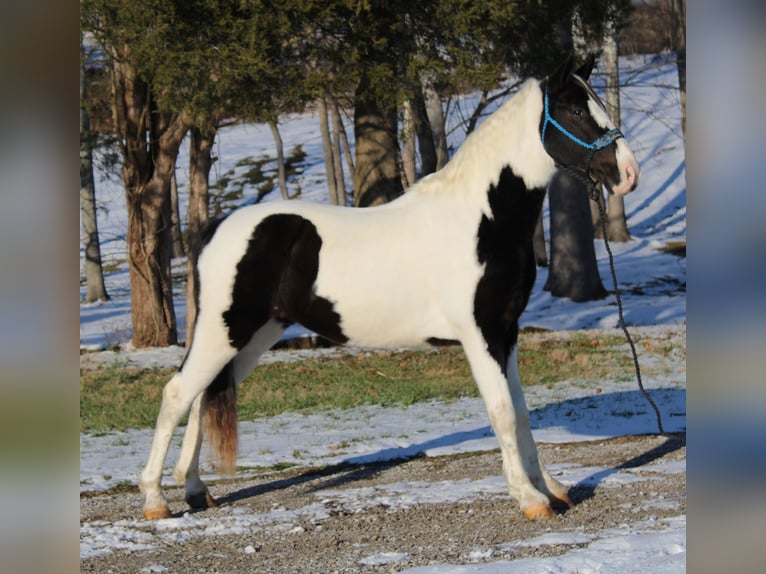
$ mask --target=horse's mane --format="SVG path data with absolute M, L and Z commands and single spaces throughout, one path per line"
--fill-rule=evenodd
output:
M 544 187 L 554 172 L 554 161 L 544 152 L 539 133 L 540 120 L 543 109 L 542 94 L 538 80 L 531 79 L 524 82 L 516 93 L 496 111 L 488 117 L 468 136 L 455 154 L 443 169 L 422 179 L 411 190 L 420 193 L 438 193 L 473 194 L 478 189 L 485 191 L 489 184 L 496 181 L 503 167 L 510 166 L 514 172 L 524 180 L 528 188 Z

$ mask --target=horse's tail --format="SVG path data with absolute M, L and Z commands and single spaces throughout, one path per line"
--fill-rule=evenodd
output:
M 238 437 L 236 402 L 236 386 L 233 375 L 232 363 L 228 363 L 207 388 L 204 397 L 206 430 L 214 455 L 218 471 L 223 474 L 234 474 L 237 455 Z

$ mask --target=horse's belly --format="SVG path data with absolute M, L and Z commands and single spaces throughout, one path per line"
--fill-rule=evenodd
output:
M 463 286 L 446 278 L 442 280 L 433 265 L 427 269 L 422 266 L 409 266 L 401 263 L 395 271 L 386 271 L 379 263 L 377 268 L 364 270 L 363 266 L 349 267 L 347 273 L 334 276 L 332 281 L 318 282 L 317 293 L 332 302 L 334 310 L 339 315 L 340 327 L 349 344 L 364 346 L 387 347 L 420 345 L 432 338 L 443 339 L 454 339 L 458 337 L 456 329 L 472 318 L 473 292 L 468 285 Z
M 413 305 L 369 304 L 354 311 L 350 306 L 340 307 L 341 329 L 352 345 L 379 347 L 393 347 L 421 345 L 431 338 L 447 339 L 455 336 L 449 326 L 432 308 L 425 307 L 417 308 Z

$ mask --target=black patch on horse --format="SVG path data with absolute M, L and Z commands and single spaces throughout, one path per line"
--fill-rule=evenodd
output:
M 501 172 L 497 185 L 489 185 L 488 196 L 492 217 L 483 216 L 478 229 L 477 254 L 480 263 L 485 264 L 484 273 L 477 285 L 474 302 L 474 317 L 488 345 L 488 351 L 498 363 L 503 373 L 507 373 L 507 361 L 510 351 L 517 341 L 518 333 L 518 319 L 526 306 L 535 280 L 536 270 L 533 252 L 533 236 L 546 190 L 539 188 L 528 190 L 522 179 L 516 176 L 507 165 Z
M 301 216 L 290 214 L 277 214 L 266 217 L 255 227 L 244 256 L 238 264 L 230 308 L 223 315 L 232 345 L 239 350 L 247 344 L 258 329 L 270 319 L 276 319 L 286 326 L 297 322 L 334 342 L 345 343 L 348 339 L 340 328 L 340 316 L 336 313 L 332 302 L 316 295 L 314 288 L 319 266 L 319 257 L 322 241 L 314 224 Z

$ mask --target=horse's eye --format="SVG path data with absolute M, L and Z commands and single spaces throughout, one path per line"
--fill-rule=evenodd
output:
M 584 111 L 580 108 L 575 108 L 573 111 L 573 115 L 577 117 L 581 117 L 584 115 Z

